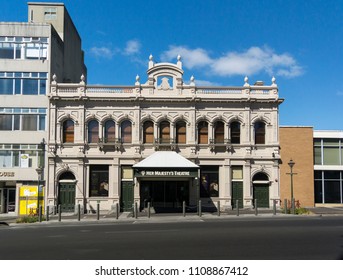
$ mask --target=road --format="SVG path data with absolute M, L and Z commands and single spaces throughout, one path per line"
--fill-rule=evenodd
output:
M 199 260 L 203 259 L 220 260 L 312 260 L 318 259 L 322 260 L 343 259 L 343 216 L 338 217 L 292 217 L 244 218 L 205 220 L 198 220 L 183 222 L 154 222 L 138 221 L 122 223 L 115 223 L 105 222 L 99 223 L 39 224 L 35 225 L 5 226 L 0 226 L 0 259 L 7 260 L 47 259 L 52 260 L 109 260 L 118 259 L 153 260 L 157 259 L 166 260 Z

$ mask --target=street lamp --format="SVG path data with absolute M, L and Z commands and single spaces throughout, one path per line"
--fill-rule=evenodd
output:
M 291 158 L 289 162 L 288 163 L 288 164 L 290 168 L 290 173 L 286 173 L 289 174 L 291 177 L 291 202 L 292 214 L 295 214 L 294 195 L 293 197 L 293 175 L 297 174 L 295 173 L 293 173 L 293 168 L 295 164 L 295 163 Z

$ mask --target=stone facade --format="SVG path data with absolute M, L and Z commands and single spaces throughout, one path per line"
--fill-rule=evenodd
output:
M 272 207 L 273 199 L 280 200 L 279 173 L 280 154 L 278 109 L 283 100 L 279 98 L 277 86 L 273 77 L 271 85 L 267 86 L 260 82 L 250 86 L 247 76 L 242 87 L 198 87 L 193 76 L 187 84 L 183 79 L 183 73 L 181 57 L 177 57 L 177 63 L 155 63 L 151 55 L 147 72 L 148 77 L 146 83 L 141 83 L 138 75 L 134 86 L 99 86 L 87 85 L 82 76 L 79 84 L 63 84 L 53 81 L 51 86 L 49 112 L 47 200 L 49 206 L 63 203 L 61 189 L 62 183 L 74 185 L 74 191 L 71 191 L 72 201 L 69 212 L 78 204 L 87 211 L 92 211 L 100 202 L 100 210 L 109 211 L 118 203 L 123 208 L 124 185 L 131 184 L 134 201 L 143 209 L 143 185 L 151 193 L 155 187 L 148 184 L 154 181 L 178 182 L 182 180 L 181 189 L 186 189 L 187 202 L 189 206 L 195 205 L 200 197 L 205 208 L 219 201 L 222 208 L 232 208 L 237 198 L 243 207 L 253 207 L 256 196 L 266 199 L 262 207 Z M 199 176 L 188 178 L 156 178 L 146 182 L 141 178 L 137 178 L 129 172 L 133 165 L 157 151 L 172 150 L 200 166 Z M 92 184 L 105 175 L 106 195 L 98 195 Z M 209 194 L 209 185 L 204 184 L 207 179 L 216 182 L 216 194 Z M 263 188 L 264 194 L 259 193 Z

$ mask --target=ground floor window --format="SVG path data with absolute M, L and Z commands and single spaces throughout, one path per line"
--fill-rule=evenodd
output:
M 200 196 L 203 197 L 218 197 L 219 195 L 219 167 L 217 166 L 201 166 L 200 169 L 201 169 L 200 182 Z
M 89 178 L 90 185 L 89 183 L 90 191 L 90 196 L 108 196 L 109 184 L 109 166 L 107 165 L 91 165 L 90 168 L 90 180 Z
M 343 171 L 315 171 L 315 180 L 314 184 L 315 190 L 315 203 L 343 203 Z

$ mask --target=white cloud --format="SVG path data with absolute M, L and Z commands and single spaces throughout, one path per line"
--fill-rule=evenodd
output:
M 141 45 L 139 41 L 137 40 L 131 40 L 126 43 L 126 46 L 123 53 L 126 55 L 134 55 L 140 52 Z
M 115 53 L 115 51 L 107 47 L 92 47 L 90 50 L 90 54 L 91 54 L 98 58 L 104 58 L 111 59 Z
M 205 66 L 212 63 L 212 59 L 209 56 L 206 50 L 200 48 L 194 49 L 188 49 L 187 47 L 179 46 L 170 46 L 168 50 L 162 53 L 161 58 L 162 61 L 166 61 L 175 60 L 178 55 L 181 55 L 183 63 L 184 64 L 186 68 L 192 69 L 192 68 Z
M 258 47 L 254 46 L 242 52 L 236 52 L 232 51 L 216 58 L 211 58 L 208 51 L 200 48 L 192 49 L 182 46 L 170 46 L 168 51 L 162 52 L 161 59 L 169 61 L 176 58 L 179 53 L 182 57 L 182 60 L 185 67 L 190 69 L 197 68 L 207 68 L 208 74 L 223 76 L 244 75 L 251 75 L 261 72 L 265 72 L 271 75 L 283 76 L 289 78 L 299 76 L 303 74 L 303 69 L 291 55 L 286 53 L 278 54 L 273 50 L 267 47 Z
M 220 86 L 220 84 L 213 82 L 205 80 L 199 80 L 195 79 L 195 84 L 198 86 Z

